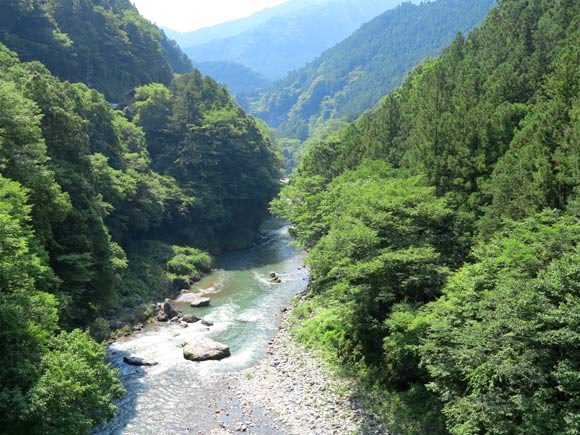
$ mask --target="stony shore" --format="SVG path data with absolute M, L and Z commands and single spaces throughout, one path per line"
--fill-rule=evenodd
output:
M 272 341 L 267 356 L 255 366 L 240 372 L 217 376 L 213 381 L 221 383 L 230 392 L 229 399 L 220 401 L 215 417 L 222 428 L 211 433 L 215 434 L 247 433 L 268 434 L 309 435 L 388 434 L 387 429 L 380 425 L 374 416 L 367 413 L 353 395 L 353 387 L 351 383 L 334 375 L 320 358 L 297 343 L 290 334 L 288 318 L 291 311 L 285 311 L 279 331 Z

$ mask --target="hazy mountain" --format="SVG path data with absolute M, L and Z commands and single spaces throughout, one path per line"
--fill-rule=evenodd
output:
M 244 105 L 253 113 L 279 129 L 281 134 L 305 138 L 312 128 L 318 126 L 329 119 L 347 118 L 352 119 L 375 104 L 383 96 L 394 89 L 401 83 L 407 72 L 425 58 L 436 55 L 453 40 L 458 32 L 466 33 L 479 24 L 492 6 L 496 4 L 496 0 L 440 0 L 417 5 L 406 3 L 386 12 L 367 23 L 348 38 L 324 53 L 317 59 L 300 70 L 291 73 L 271 90 L 247 98 Z
M 171 37 L 175 38 L 194 62 L 224 61 L 242 64 L 272 80 L 283 78 L 289 71 L 301 67 L 318 56 L 325 50 L 347 37 L 363 23 L 383 12 L 400 4 L 403 0 L 292 0 L 282 5 L 266 10 L 247 18 L 186 34 L 169 33 Z
M 232 62 L 219 62 L 204 62 L 196 63 L 193 65 L 204 74 L 210 76 L 218 82 L 227 85 L 229 91 L 234 94 L 239 94 L 245 92 L 250 92 L 259 89 L 263 89 L 271 85 L 270 81 L 260 74 L 243 65 Z
M 206 43 L 217 39 L 221 39 L 237 35 L 254 29 L 275 17 L 285 15 L 289 15 L 314 5 L 328 2 L 330 0 L 291 0 L 280 5 L 262 10 L 250 16 L 189 32 L 179 32 L 165 28 L 164 30 L 169 37 L 175 40 L 182 46 L 190 47 Z

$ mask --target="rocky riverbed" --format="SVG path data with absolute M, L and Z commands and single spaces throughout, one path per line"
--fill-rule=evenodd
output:
M 388 430 L 379 423 L 375 417 L 364 410 L 353 396 L 353 386 L 347 381 L 339 378 L 330 371 L 321 359 L 295 342 L 290 334 L 288 320 L 289 310 L 283 316 L 280 330 L 272 341 L 266 358 L 254 366 L 243 371 L 215 377 L 214 382 L 222 382 L 230 397 L 220 401 L 216 411 L 215 419 L 221 427 L 216 433 L 246 433 L 313 435 L 338 434 L 387 434 Z
M 155 321 L 109 345 L 110 360 L 118 369 L 127 392 L 118 403 L 118 415 L 110 422 L 92 432 L 99 435 L 200 434 L 227 434 L 248 433 L 262 435 L 369 434 L 386 433 L 352 396 L 350 384 L 334 376 L 314 354 L 302 348 L 292 340 L 288 328 L 288 313 L 285 309 L 293 297 L 303 292 L 308 284 L 308 272 L 303 266 L 304 254 L 294 248 L 286 226 L 272 225 L 267 238 L 251 249 L 226 254 L 217 258 L 215 270 L 176 300 L 164 302 L 155 317 Z M 219 355 L 219 360 L 209 361 L 192 354 L 186 344 L 196 345 L 207 338 L 218 351 L 225 345 L 230 350 Z M 197 304 L 201 297 L 208 299 L 210 303 Z M 185 359 L 191 353 L 194 361 Z

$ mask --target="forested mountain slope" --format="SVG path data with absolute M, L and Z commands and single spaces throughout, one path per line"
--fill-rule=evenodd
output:
M 174 72 L 181 73 L 191 71 L 192 67 L 190 61 L 174 42 L 168 39 L 162 31 L 141 16 L 129 0 L 46 0 L 1 0 L 0 5 L 0 41 L 13 50 L 25 61 L 39 60 L 55 75 L 64 80 L 83 83 L 102 92 L 110 102 L 122 102 L 124 94 L 139 85 L 155 82 L 170 84 Z
M 267 12 L 269 19 L 249 29 L 231 36 L 212 40 L 202 44 L 188 45 L 184 38 L 180 38 L 182 48 L 194 62 L 221 61 L 235 62 L 246 66 L 271 80 L 281 79 L 291 70 L 301 67 L 327 49 L 348 36 L 363 23 L 383 12 L 400 4 L 402 0 L 318 0 L 312 1 L 292 0 Z
M 21 63 L 16 55 L 0 43 L 0 326 L 3 334 L 0 340 L 0 433 L 86 433 L 93 426 L 114 415 L 113 400 L 122 392 L 116 374 L 103 362 L 104 350 L 86 333 L 71 328 L 88 326 L 94 338 L 105 339 L 111 331 L 105 318 L 112 309 L 118 316 L 122 308 L 140 307 L 134 312 L 141 315 L 154 295 L 188 287 L 211 267 L 210 256 L 196 248 L 217 251 L 249 245 L 279 185 L 280 164 L 264 127 L 237 106 L 223 87 L 196 71 L 175 77 L 168 86 L 152 83 L 136 89 L 136 101 L 122 112 L 112 109 L 102 94 L 84 85 L 59 81 L 40 62 Z
M 203 74 L 211 77 L 218 82 L 226 85 L 229 92 L 236 96 L 242 93 L 249 92 L 259 89 L 263 89 L 267 87 L 271 84 L 265 77 L 245 66 L 237 63 L 231 62 L 217 61 L 215 62 L 206 62 L 194 63 L 195 68 L 199 69 Z
M 305 139 L 314 129 L 330 119 L 353 119 L 378 102 L 380 98 L 397 87 L 411 68 L 427 57 L 436 55 L 451 42 L 458 32 L 466 33 L 478 25 L 492 6 L 496 4 L 496 0 L 438 0 L 417 5 L 406 3 L 377 17 L 365 24 L 348 38 L 325 52 L 318 58 L 304 67 L 291 73 L 284 79 L 268 90 L 248 95 L 240 100 L 247 109 L 279 130 L 281 135 Z
M 395 433 L 510 434 L 578 432 L 580 352 L 577 314 L 580 310 L 580 47 L 580 3 L 573 0 L 503 0 L 489 14 L 482 26 L 467 37 L 458 36 L 440 57 L 418 66 L 395 92 L 386 97 L 376 108 L 336 134 L 310 144 L 295 175 L 274 206 L 275 212 L 291 220 L 300 243 L 310 249 L 309 262 L 312 277 L 310 297 L 296 309 L 297 337 L 311 346 L 316 347 L 362 382 L 362 388 Z

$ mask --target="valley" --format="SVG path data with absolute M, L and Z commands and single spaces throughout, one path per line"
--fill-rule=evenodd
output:
M 576 434 L 579 428 L 580 196 L 580 4 L 573 0 L 442 0 L 402 2 L 397 0 L 259 0 L 266 8 L 249 14 L 249 4 L 220 0 L 202 6 L 179 0 L 144 7 L 144 0 L 0 0 L 0 435 L 94 435 L 180 434 L 381 435 Z M 168 30 L 167 17 L 213 21 L 229 6 L 240 18 L 185 33 Z

